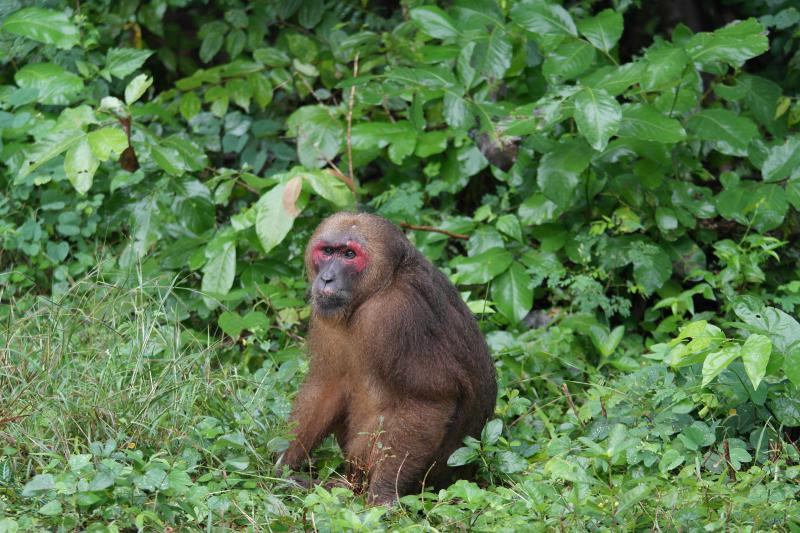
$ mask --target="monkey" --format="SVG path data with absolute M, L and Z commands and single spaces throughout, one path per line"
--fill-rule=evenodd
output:
M 390 504 L 401 496 L 424 489 L 422 484 L 439 489 L 474 473 L 472 466 L 450 468 L 446 461 L 467 436 L 477 437 L 494 411 L 497 389 L 494 364 L 478 324 L 453 284 L 417 250 L 398 227 L 379 215 L 341 212 L 324 219 L 308 242 L 305 254 L 311 312 L 307 342 L 310 354 L 309 372 L 294 402 L 289 422 L 296 423 L 294 438 L 280 460 L 296 471 L 322 439 L 333 433 L 346 458 L 350 477 L 359 470 L 366 484 L 368 503 Z

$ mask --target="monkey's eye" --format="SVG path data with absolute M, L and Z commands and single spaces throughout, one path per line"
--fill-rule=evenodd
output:
M 324 247 L 322 249 L 323 254 L 327 256 L 333 255 L 334 251 L 334 250 L 332 247 L 328 246 Z
M 344 253 L 344 257 L 348 259 L 352 259 L 356 257 L 356 253 L 352 250 L 351 249 L 347 249 Z

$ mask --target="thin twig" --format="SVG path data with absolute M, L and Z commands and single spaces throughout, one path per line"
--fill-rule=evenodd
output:
M 562 391 L 566 399 L 568 404 L 576 417 L 582 426 L 585 426 L 585 424 L 580 418 L 578 410 L 573 400 L 570 392 L 566 383 L 562 383 Z
M 330 168 L 329 170 L 338 178 L 344 182 L 351 191 L 356 199 L 357 197 L 356 187 L 354 180 L 344 174 L 338 167 L 334 162 L 326 158 L 326 161 Z
M 348 105 L 347 120 L 346 142 L 348 161 L 349 174 L 351 182 L 355 185 L 355 179 L 353 166 L 351 133 L 352 127 L 352 121 L 354 102 L 356 90 L 355 82 L 351 87 Z M 356 54 L 354 59 L 353 76 L 354 80 L 358 76 L 359 54 Z M 353 192 L 355 196 L 355 187 L 353 187 Z
M 728 438 L 723 441 L 723 447 L 724 459 L 726 464 L 726 468 L 728 473 L 729 480 L 733 482 L 737 481 L 736 474 L 732 464 L 731 459 Z
M 453 238 L 457 239 L 468 240 L 469 236 L 465 234 L 456 233 L 446 230 L 438 228 L 432 226 L 422 225 L 418 225 L 402 222 L 400 226 L 407 229 L 418 231 L 425 231 L 439 233 L 447 236 Z

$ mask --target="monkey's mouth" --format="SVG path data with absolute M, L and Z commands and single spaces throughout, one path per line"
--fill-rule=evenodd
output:
M 330 313 L 339 310 L 347 305 L 349 301 L 349 296 L 345 293 L 338 291 L 333 292 L 329 291 L 315 291 L 313 295 L 313 304 L 315 308 L 325 313 Z

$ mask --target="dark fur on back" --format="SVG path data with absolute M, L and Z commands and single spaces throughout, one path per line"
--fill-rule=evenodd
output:
M 312 358 L 310 374 L 296 402 L 293 417 L 298 423 L 297 437 L 286 454 L 286 462 L 296 466 L 326 434 L 334 432 L 351 464 L 366 465 L 371 499 L 385 502 L 399 495 L 419 490 L 423 481 L 438 488 L 469 472 L 446 467 L 446 460 L 468 434 L 476 438 L 494 409 L 496 393 L 495 369 L 475 319 L 452 284 L 408 240 L 398 228 L 381 217 L 364 214 L 341 213 L 324 220 L 309 242 L 310 251 L 318 238 L 362 239 L 371 261 L 359 279 L 351 303 L 335 316 L 312 313 L 309 343 Z M 364 436 L 381 429 L 379 449 L 387 450 L 379 457 L 372 457 L 375 446 Z M 317 276 L 309 250 L 305 261 L 311 281 Z

